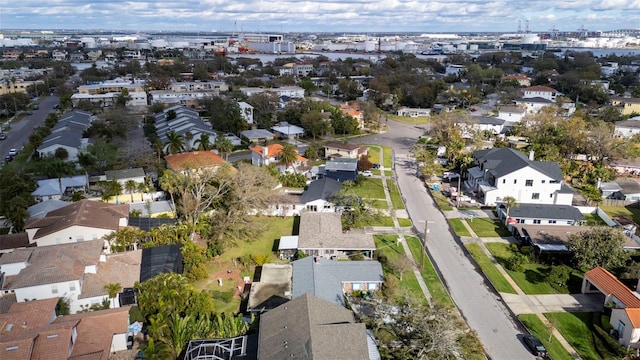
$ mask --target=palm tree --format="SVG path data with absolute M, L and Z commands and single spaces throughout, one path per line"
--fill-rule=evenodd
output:
M 506 207 L 506 219 L 508 222 L 510 211 L 517 203 L 517 201 L 514 197 L 510 196 L 505 196 L 502 200 L 502 201 Z
M 184 137 L 186 141 L 185 141 L 187 149 L 187 151 L 191 151 L 191 140 L 192 140 L 194 136 L 193 133 L 189 132 L 186 132 Z
M 205 133 L 201 133 L 199 138 L 194 142 L 194 145 L 196 145 L 197 150 L 203 151 L 207 151 L 211 150 L 212 146 L 210 139 L 210 135 Z
M 104 285 L 104 289 L 108 292 L 109 299 L 111 299 L 112 308 L 116 307 L 115 306 L 115 302 L 114 300 L 117 295 L 122 289 L 122 287 L 120 283 L 110 283 Z
M 144 355 L 144 359 L 155 360 L 160 360 L 169 359 L 173 355 L 170 347 L 166 344 L 160 341 L 156 342 L 153 338 L 149 338 L 146 345 L 142 344 L 140 347 Z
M 457 199 L 457 207 L 459 207 L 459 202 L 460 196 L 462 193 L 460 186 L 461 188 L 461 180 L 464 174 L 464 170 L 465 172 L 471 164 L 472 165 L 474 160 L 473 160 L 472 156 L 471 156 L 467 154 L 459 158 L 459 165 L 460 173 L 458 179 L 458 195 L 456 201 Z
M 173 131 L 167 134 L 167 143 L 164 145 L 168 153 L 176 154 L 184 151 L 185 147 L 184 136 L 179 134 Z
M 133 192 L 137 190 L 138 188 L 138 183 L 134 180 L 130 179 L 125 182 L 124 187 L 125 189 L 130 195 L 131 202 L 133 202 Z
M 215 142 L 216 149 L 217 149 L 219 153 L 224 155 L 225 159 L 226 161 L 228 157 L 228 154 L 233 150 L 233 146 L 232 141 L 223 136 L 217 136 Z
M 109 194 L 112 196 L 116 196 L 116 204 L 120 203 L 119 202 L 119 195 L 121 195 L 123 189 L 121 184 L 116 180 L 112 180 L 108 185 L 109 189 Z
M 292 166 L 296 161 L 298 156 L 297 149 L 293 144 L 288 143 L 284 143 L 281 150 L 279 154 L 280 162 L 285 166 L 285 170 Z M 295 166 L 293 167 L 294 173 L 296 172 Z

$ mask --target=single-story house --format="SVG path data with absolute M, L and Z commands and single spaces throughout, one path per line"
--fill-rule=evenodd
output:
M 554 104 L 554 101 L 539 97 L 535 97 L 533 98 L 524 98 L 516 99 L 515 102 L 518 107 L 522 107 L 526 109 L 527 113 L 534 114 L 540 112 L 541 109 L 546 106 L 550 106 Z
M 504 119 L 502 120 L 513 122 L 519 122 L 523 119 L 526 114 L 526 109 L 522 107 L 512 106 L 504 106 L 498 110 L 498 114 L 497 118 Z
M 515 224 L 553 225 L 580 225 L 586 220 L 578 208 L 568 205 L 536 204 L 517 204 L 509 209 L 509 218 L 504 220 L 508 225 Z M 506 217 L 506 209 L 503 203 L 497 209 L 499 217 L 503 219 Z
M 595 294 L 600 293 L 604 295 L 603 307 L 607 307 L 611 308 L 611 313 L 609 321 L 614 330 L 613 335 L 621 345 L 636 348 L 640 348 L 640 294 L 636 291 L 631 290 L 607 270 L 601 267 L 597 267 L 585 273 L 583 280 L 581 293 L 586 294 Z
M 144 169 L 140 168 L 134 168 L 130 169 L 125 169 L 117 170 L 105 171 L 105 176 L 107 181 L 111 181 L 116 180 L 120 185 L 124 187 L 127 181 L 132 180 L 138 184 L 142 184 L 145 183 L 145 173 Z
M 297 138 L 303 136 L 305 131 L 304 129 L 298 126 L 289 124 L 288 122 L 280 122 L 279 124 L 271 128 L 278 136 L 281 139 Z
M 585 231 L 589 231 L 592 227 L 584 226 L 550 225 L 510 224 L 510 227 L 514 237 L 522 243 L 532 246 L 538 254 L 545 252 L 564 252 L 569 251 L 567 244 L 570 236 Z
M 327 258 L 335 258 L 348 257 L 356 253 L 361 253 L 366 257 L 371 257 L 376 247 L 372 235 L 366 233 L 358 229 L 344 232 L 342 230 L 341 214 L 333 212 L 302 212 L 300 218 L 300 225 L 298 246 L 301 251 L 310 256 L 319 256 Z
M 255 129 L 253 130 L 246 130 L 241 132 L 241 137 L 252 143 L 265 142 L 274 139 L 275 135 L 271 132 L 267 130 L 263 129 Z
M 357 178 L 358 172 L 358 159 L 354 158 L 337 158 L 339 159 L 329 160 L 325 163 L 323 172 L 324 176 L 334 179 L 341 182 L 346 181 L 353 181 Z
M 614 181 L 610 182 L 601 183 L 599 187 L 603 198 L 632 201 L 636 201 L 640 200 L 640 182 L 634 178 L 618 178 Z
M 31 194 L 34 198 L 36 202 L 42 202 L 48 200 L 60 200 L 65 195 L 70 195 L 76 192 L 84 192 L 88 189 L 89 183 L 87 175 L 76 175 L 78 176 L 57 178 L 38 180 L 37 183 L 37 188 Z
M 396 111 L 398 116 L 411 117 L 430 116 L 431 110 L 432 109 L 426 108 L 414 108 L 402 107 Z
M 292 293 L 294 299 L 307 293 L 344 307 L 344 295 L 356 291 L 364 291 L 373 292 L 381 290 L 384 278 L 381 264 L 376 260 L 353 261 L 340 261 L 324 258 L 319 257 L 308 257 L 293 261 L 291 264 L 293 268 L 293 276 Z
M 275 164 L 281 173 L 288 172 L 296 172 L 307 164 L 308 159 L 298 154 L 295 162 L 292 163 L 290 167 L 285 167 L 285 164 L 280 162 L 280 156 L 283 150 L 283 145 L 276 143 L 264 146 L 256 145 L 251 148 L 251 155 L 252 165 L 257 166 L 267 166 L 271 164 Z
M 62 208 L 71 204 L 71 202 L 64 201 L 58 200 L 46 200 L 35 204 L 26 209 L 29 214 L 29 219 L 44 218 L 48 212 L 56 210 Z

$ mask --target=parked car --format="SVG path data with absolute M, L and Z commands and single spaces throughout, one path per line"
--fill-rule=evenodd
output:
M 378 163 L 373 163 L 372 166 L 374 169 L 378 169 L 380 168 L 380 164 Z
M 13 156 L 9 155 L 5 156 L 5 162 L 7 163 L 12 161 L 13 160 Z
M 32 111 L 28 111 L 27 114 L 28 115 L 33 115 L 33 112 Z
M 130 333 L 127 335 L 127 339 L 126 344 L 128 350 L 131 350 L 133 348 L 134 340 L 134 335 Z
M 33 108 L 34 110 L 38 110 L 39 109 L 39 105 L 34 105 Z
M 0 140 L 5 140 L 7 137 L 8 136 L 4 133 L 0 133 Z
M 16 156 L 18 152 L 18 150 L 14 148 L 13 148 L 9 150 L 8 155 L 11 156 Z
M 370 177 L 374 175 L 373 174 L 370 170 L 366 170 L 359 173 L 366 177 Z
M 524 335 L 523 337 L 523 341 L 529 350 L 536 356 L 543 357 L 543 358 L 547 356 L 547 351 L 546 349 L 539 339 L 532 335 Z

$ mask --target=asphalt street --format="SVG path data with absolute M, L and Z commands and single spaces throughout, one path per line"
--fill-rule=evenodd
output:
M 397 182 L 403 196 L 410 217 L 420 233 L 424 232 L 422 224 L 428 220 L 427 252 L 443 278 L 452 297 L 469 326 L 476 332 L 483 345 L 488 356 L 494 360 L 507 360 L 534 359 L 533 355 L 526 350 L 519 337 L 524 331 L 497 294 L 492 289 L 463 249 L 462 244 L 455 240 L 444 216 L 428 194 L 422 182 L 416 175 L 416 166 L 414 161 L 409 155 L 409 151 L 419 136 L 423 134 L 423 128 L 389 121 L 390 130 L 386 133 L 374 135 L 355 140 L 353 143 L 372 143 L 390 146 L 394 151 Z
M 4 132 L 7 134 L 7 139 L 0 141 L 0 155 L 2 155 L 2 161 L 9 150 L 13 148 L 20 150 L 22 146 L 28 142 L 28 139 L 36 127 L 43 125 L 48 114 L 53 111 L 54 105 L 59 103 L 59 98 L 56 96 L 46 96 L 33 101 L 39 104 L 39 110 L 31 110 L 34 114 L 25 116 L 22 120 L 11 124 L 10 130 Z

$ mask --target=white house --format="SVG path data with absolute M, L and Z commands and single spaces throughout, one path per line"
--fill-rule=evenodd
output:
M 524 94 L 523 98 L 541 98 L 546 99 L 554 102 L 558 94 L 558 91 L 552 88 L 546 86 L 542 86 L 538 85 L 539 86 L 533 86 L 523 89 Z
M 48 200 L 60 200 L 64 194 L 68 195 L 77 192 L 85 192 L 89 185 L 88 178 L 86 175 L 76 175 L 78 176 L 49 179 L 38 180 L 36 190 L 31 193 L 37 203 Z
M 627 120 L 621 121 L 615 123 L 614 132 L 614 136 L 619 137 L 630 138 L 640 133 L 640 116 L 636 116 Z
M 238 102 L 238 104 L 240 108 L 240 113 L 242 118 L 249 124 L 253 124 L 254 122 L 254 107 L 251 105 L 245 102 Z
M 534 161 L 532 151 L 528 159 L 522 152 L 509 148 L 494 148 L 473 152 L 474 166 L 468 169 L 465 175 L 465 184 L 484 206 L 492 206 L 502 201 L 504 197 L 509 196 L 514 197 L 519 204 L 548 204 L 571 205 L 573 197 L 573 191 L 563 181 L 564 177 L 557 162 Z
M 124 188 L 125 185 L 130 179 L 138 184 L 145 183 L 145 171 L 141 168 L 133 168 L 131 169 L 125 169 L 117 170 L 105 171 L 105 177 L 107 181 L 111 181 L 115 180 Z
M 29 237 L 30 243 L 37 243 L 38 247 L 101 239 L 112 232 L 117 230 L 121 227 L 127 226 L 127 219 L 129 212 L 129 204 L 116 205 L 88 200 L 82 200 L 56 210 L 50 211 L 44 218 L 34 219 L 26 224 L 25 229 Z
M 523 119 L 526 114 L 526 108 L 514 106 L 504 106 L 498 110 L 498 114 L 497 118 L 504 119 L 502 120 L 513 122 L 519 122 Z
M 540 112 L 541 109 L 546 106 L 550 106 L 554 104 L 554 101 L 545 98 L 537 97 L 531 98 L 521 98 L 515 100 L 516 106 L 520 107 L 525 108 L 527 113 L 534 114 Z

